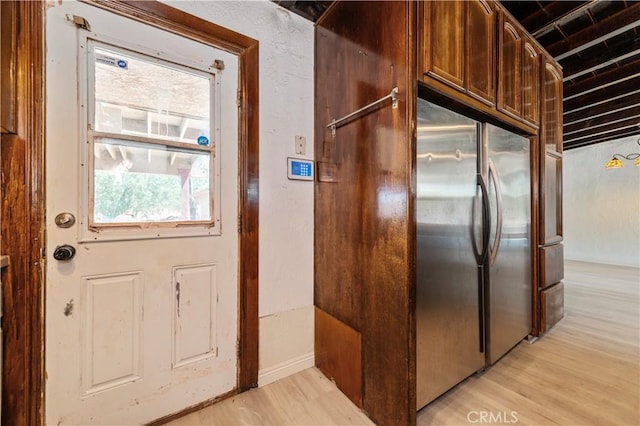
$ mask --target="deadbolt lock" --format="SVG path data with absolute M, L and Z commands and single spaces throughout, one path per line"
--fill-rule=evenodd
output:
M 63 228 L 69 228 L 74 225 L 76 220 L 74 215 L 68 212 L 62 212 L 64 213 L 59 213 L 55 218 L 55 222 L 58 227 Z

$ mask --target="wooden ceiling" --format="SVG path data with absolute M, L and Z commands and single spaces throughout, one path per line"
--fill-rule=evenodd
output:
M 514 1 L 502 0 L 502 4 L 538 41 L 563 66 L 564 80 L 564 126 L 564 150 L 640 134 L 640 2 L 629 0 L 549 1 Z M 315 22 L 333 2 L 329 1 L 296 1 L 272 0 L 278 4 L 305 18 Z

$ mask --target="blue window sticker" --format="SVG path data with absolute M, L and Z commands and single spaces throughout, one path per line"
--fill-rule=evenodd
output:
M 95 62 L 106 65 L 111 66 L 117 67 L 121 69 L 128 69 L 128 61 L 104 54 L 100 53 L 95 53 Z
M 197 139 L 197 141 L 198 145 L 207 146 L 209 145 L 209 139 L 205 136 L 199 136 Z

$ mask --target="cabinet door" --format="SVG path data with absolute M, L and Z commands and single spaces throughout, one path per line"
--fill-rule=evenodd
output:
M 500 110 L 517 118 L 521 118 L 521 91 L 520 82 L 522 50 L 522 39 L 515 25 L 504 13 L 500 13 L 500 22 L 499 41 L 498 45 L 499 55 L 498 71 L 499 75 L 497 108 Z
M 465 3 L 467 7 L 466 56 L 466 75 L 465 86 L 470 94 L 475 96 L 491 105 L 495 104 L 494 56 L 495 46 L 495 25 L 496 13 L 490 4 L 482 0 L 472 0 Z
M 541 210 L 540 219 L 541 217 L 541 244 L 551 244 L 562 240 L 562 157 L 554 153 L 547 152 L 541 157 L 545 160 L 541 164 L 541 187 L 542 193 L 540 206 Z
M 451 84 L 459 88 L 463 88 L 463 55 L 464 34 L 463 29 L 465 2 L 459 1 L 425 1 L 423 3 L 424 10 L 422 26 L 423 44 L 424 72 L 429 75 Z
M 542 97 L 543 95 L 542 110 L 542 135 L 543 141 L 546 151 L 558 153 L 562 153 L 562 76 L 561 72 L 554 64 L 549 61 L 545 61 L 544 68 Z
M 525 39 L 523 46 L 522 81 L 522 115 L 525 120 L 535 125 L 539 124 L 539 106 L 540 56 L 535 46 Z

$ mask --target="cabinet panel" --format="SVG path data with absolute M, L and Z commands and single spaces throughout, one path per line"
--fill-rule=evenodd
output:
M 466 58 L 466 76 L 465 85 L 469 92 L 492 105 L 495 103 L 495 71 L 495 54 L 495 26 L 496 12 L 488 2 L 477 0 L 463 2 L 467 5 Z
M 543 192 L 541 197 L 542 221 L 542 228 L 544 231 L 542 244 L 548 244 L 562 240 L 562 158 L 554 154 L 546 153 L 544 156 L 544 170 L 541 175 Z
M 541 332 L 547 331 L 563 318 L 564 314 L 564 286 L 562 282 L 546 289 L 541 292 Z
M 356 405 L 362 409 L 362 338 L 360 333 L 322 310 L 316 307 L 315 312 L 315 365 L 328 377 L 335 382 L 338 388 Z
M 461 88 L 463 87 L 464 36 L 463 29 L 465 2 L 457 1 L 427 1 L 422 3 L 424 9 L 422 26 L 423 44 L 424 72 Z
M 497 105 L 499 110 L 517 117 L 521 117 L 521 92 L 520 81 L 522 53 L 522 39 L 515 25 L 504 13 L 500 13 L 500 25 L 498 49 L 499 53 L 498 71 L 499 73 L 498 94 Z
M 563 245 L 559 243 L 553 245 L 542 247 L 540 251 L 541 279 L 542 277 L 541 288 L 546 288 L 561 281 L 564 277 L 564 268 Z
M 562 153 L 562 75 L 559 69 L 550 62 L 546 62 L 544 68 L 543 82 L 544 86 L 542 92 L 543 97 L 542 108 L 542 135 L 546 151 Z
M 540 56 L 537 49 L 530 42 L 525 40 L 523 46 L 522 79 L 522 115 L 525 120 L 535 125 L 539 124 L 539 106 Z

